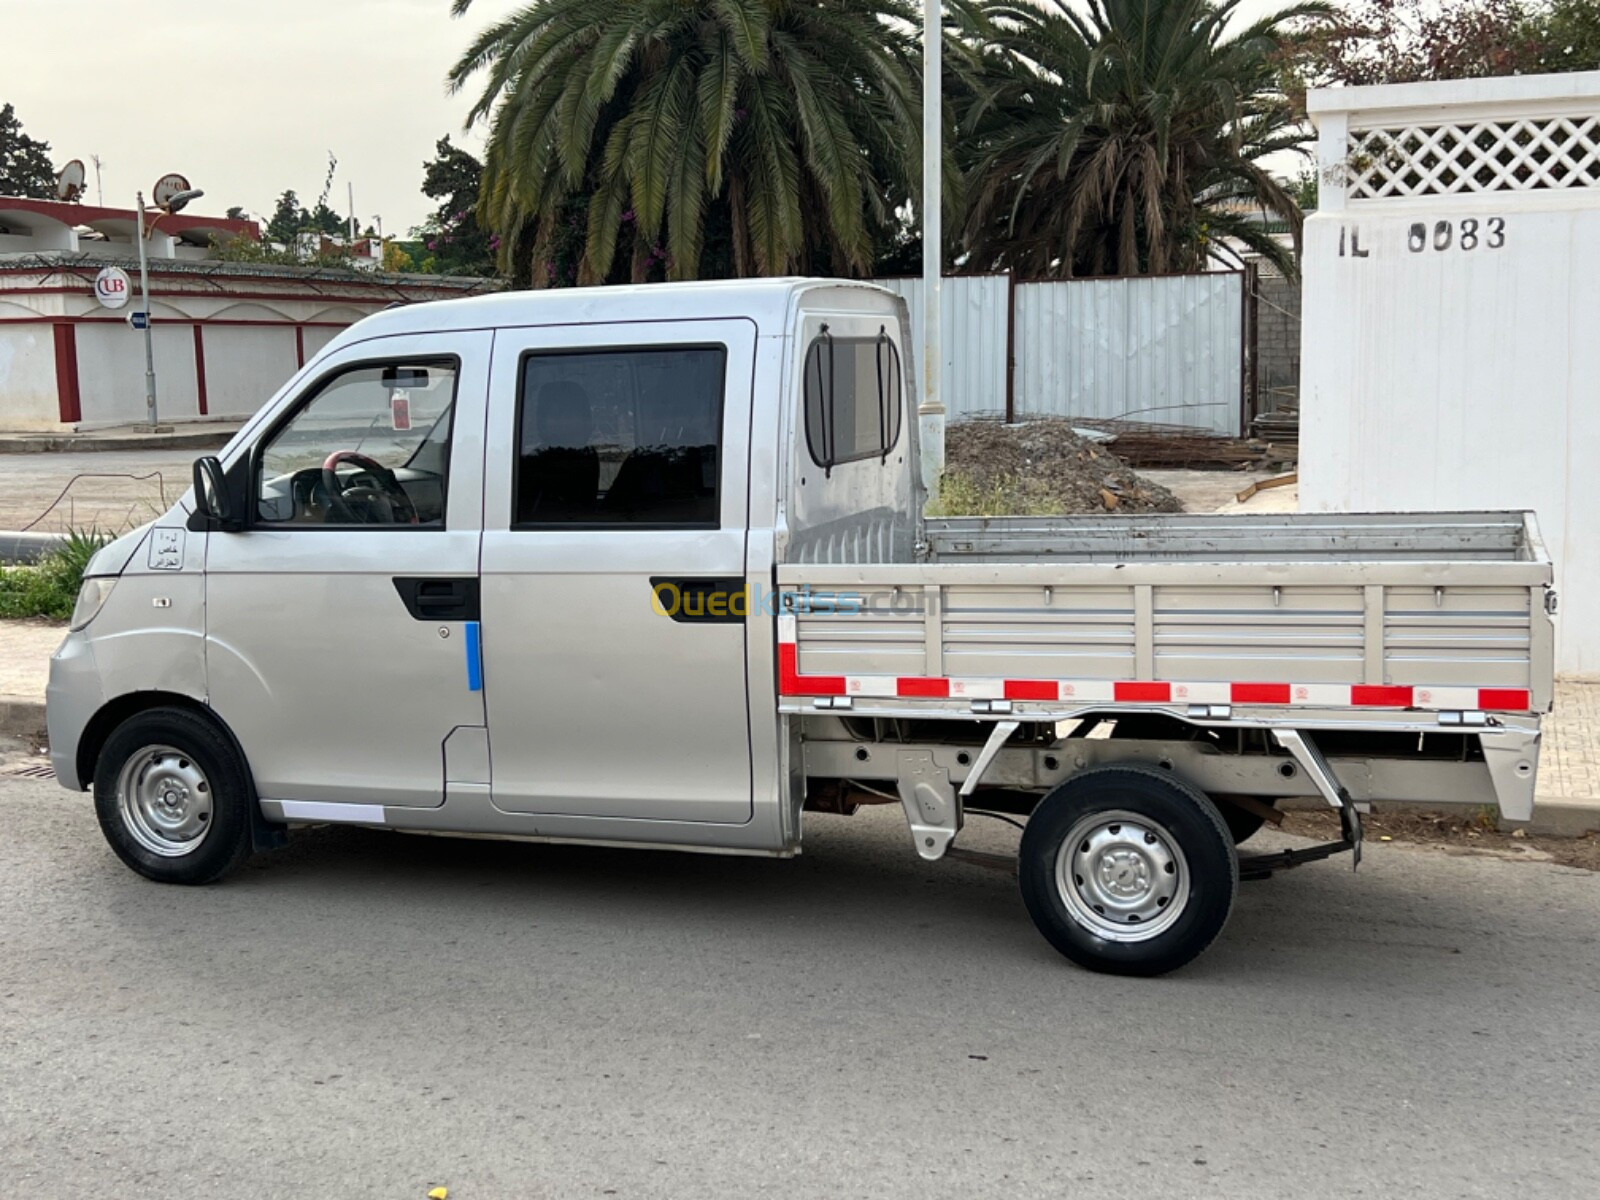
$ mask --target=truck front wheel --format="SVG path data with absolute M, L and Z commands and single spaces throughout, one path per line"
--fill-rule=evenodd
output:
M 244 765 L 226 737 L 200 715 L 178 708 L 155 708 L 130 716 L 107 738 L 97 761 L 94 783 L 95 810 L 106 841 L 128 867 L 154 881 L 200 885 L 214 881 L 241 864 L 251 851 L 250 789 Z
M 1058 951 L 1079 965 L 1109 973 L 1150 976 L 1165 973 L 1192 961 L 1213 941 L 1226 923 L 1238 886 L 1238 866 L 1231 834 L 1217 808 L 1205 795 L 1165 773 L 1138 766 L 1114 766 L 1083 772 L 1062 783 L 1041 801 L 1025 828 L 1019 854 L 1019 877 L 1024 902 L 1037 927 Z

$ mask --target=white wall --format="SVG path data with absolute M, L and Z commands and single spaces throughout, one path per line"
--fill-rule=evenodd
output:
M 303 345 L 305 361 L 308 362 L 339 334 L 344 330 L 328 326 L 306 326 L 303 331 Z M 359 318 L 359 313 L 352 321 Z
M 1398 169 L 1361 185 L 1349 169 L 1375 161 L 1369 151 L 1349 155 L 1369 129 L 1505 126 L 1529 119 L 1546 128 L 1563 114 L 1600 112 L 1600 74 L 1545 78 L 1558 94 L 1540 97 L 1535 79 L 1314 92 L 1311 106 L 1322 131 L 1322 174 L 1346 185 L 1324 190 L 1324 209 L 1307 221 L 1303 292 L 1301 508 L 1343 511 L 1533 508 L 1555 562 L 1564 611 L 1558 623 L 1558 669 L 1569 675 L 1600 677 L 1600 507 L 1593 496 L 1600 471 L 1600 187 L 1551 181 L 1538 188 L 1480 165 L 1469 149 L 1454 156 L 1464 169 L 1426 180 L 1436 156 L 1424 158 L 1422 174 L 1405 169 L 1405 137 L 1393 152 Z M 1448 103 L 1429 109 L 1429 97 L 1442 94 Z
M 0 324 L 0 399 L 9 420 L 19 427 L 55 425 L 59 420 L 59 397 L 56 380 L 53 327 L 43 324 L 9 324 Z
M 211 415 L 226 417 L 252 415 L 297 369 L 295 334 L 293 326 L 206 326 L 204 332 L 208 410 Z
M 146 418 L 145 360 L 143 334 L 122 323 L 78 324 L 76 334 L 82 421 L 87 424 L 138 421 Z M 159 418 L 192 418 L 199 415 L 192 327 L 188 324 L 162 324 L 158 319 L 152 331 Z

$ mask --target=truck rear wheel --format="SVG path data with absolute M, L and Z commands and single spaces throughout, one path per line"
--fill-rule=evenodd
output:
M 1238 867 L 1232 835 L 1216 807 L 1204 794 L 1165 773 L 1140 766 L 1112 766 L 1084 772 L 1062 783 L 1042 800 L 1025 828 L 1019 855 L 1019 878 L 1024 901 L 1037 927 L 1058 951 L 1081 966 L 1110 973 L 1147 976 L 1165 973 L 1192 961 L 1213 941 L 1226 923 L 1238 887 Z
M 106 840 L 121 860 L 139 874 L 162 883 L 203 884 L 216 880 L 243 862 L 252 847 L 250 809 L 253 800 L 244 765 L 229 740 L 205 718 L 180 708 L 156 708 L 136 714 L 117 727 L 103 745 L 95 768 L 94 791 L 96 814 Z

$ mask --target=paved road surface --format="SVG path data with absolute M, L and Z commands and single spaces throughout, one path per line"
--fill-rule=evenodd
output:
M 143 523 L 165 511 L 189 486 L 193 461 L 205 450 L 151 450 L 0 454 L 0 530 L 20 530 L 33 522 L 35 531 L 59 533 L 74 529 L 98 528 L 118 533 Z
M 443 1183 L 453 1197 L 873 1196 L 1592 1197 L 1600 1193 L 1600 877 L 1556 867 L 1374 845 L 1359 876 L 1331 862 L 1246 888 L 1224 939 L 1187 972 L 1155 982 L 1111 979 L 1072 969 L 1032 931 L 1009 878 L 962 864 L 920 864 L 890 814 L 814 820 L 809 853 L 791 862 L 451 841 L 360 831 L 316 831 L 211 890 L 160 888 L 128 874 L 101 844 L 86 803 L 48 784 L 0 778 L 0 1177 L 13 1197 L 417 1197 Z

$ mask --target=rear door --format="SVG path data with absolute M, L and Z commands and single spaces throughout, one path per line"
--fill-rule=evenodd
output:
M 249 451 L 251 506 L 246 530 L 207 536 L 206 655 L 210 702 L 240 738 L 262 798 L 284 801 L 286 817 L 381 820 L 381 813 L 325 812 L 326 806 L 437 806 L 443 802 L 445 742 L 458 727 L 482 735 L 484 707 L 475 648 L 482 489 L 484 399 L 492 334 L 475 332 L 373 339 L 332 356 Z
M 498 331 L 490 389 L 490 443 L 487 457 L 482 578 L 483 638 L 494 804 L 505 811 L 571 816 L 740 823 L 751 815 L 751 772 L 743 601 L 751 391 L 756 339 L 752 321 L 732 319 Z

